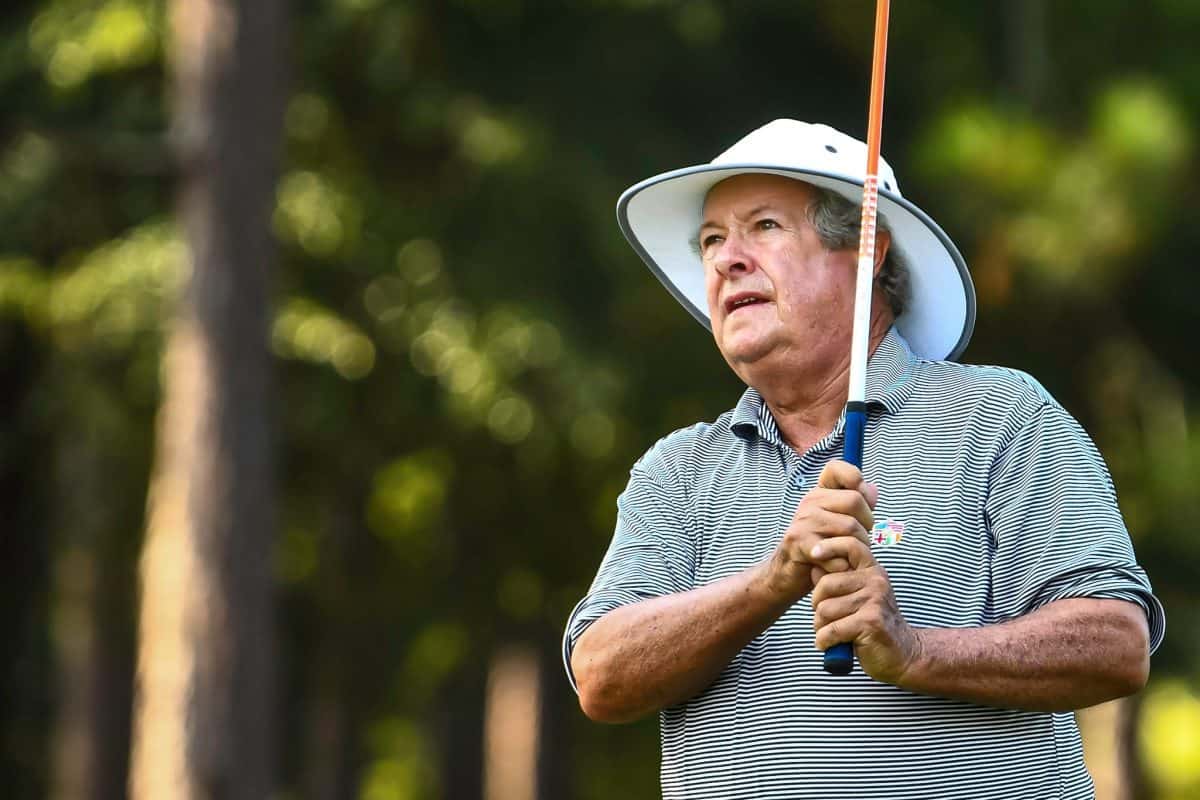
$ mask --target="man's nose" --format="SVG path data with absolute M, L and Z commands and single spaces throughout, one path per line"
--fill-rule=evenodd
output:
M 755 269 L 753 257 L 745 247 L 742 238 L 730 232 L 722 243 L 714 261 L 714 267 L 723 277 L 728 278 L 735 274 L 742 274 L 751 272 Z

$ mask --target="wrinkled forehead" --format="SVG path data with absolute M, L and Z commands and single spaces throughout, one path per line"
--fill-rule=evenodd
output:
M 795 179 L 778 175 L 758 173 L 746 173 L 727 178 L 717 183 L 706 193 L 702 206 L 702 223 L 730 214 L 741 215 L 752 209 L 767 206 L 782 210 L 804 211 L 812 201 L 816 190 L 811 184 Z

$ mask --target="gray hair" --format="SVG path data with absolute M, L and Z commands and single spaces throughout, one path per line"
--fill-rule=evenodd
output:
M 824 247 L 830 250 L 856 249 L 860 238 L 861 220 L 861 207 L 835 191 L 813 186 L 814 197 L 806 212 L 809 221 L 813 226 Z M 908 263 L 898 248 L 893 237 L 876 282 L 885 295 L 894 317 L 899 317 L 907 307 L 911 297 L 911 283 Z M 877 231 L 891 233 L 886 220 L 881 213 L 877 221 Z

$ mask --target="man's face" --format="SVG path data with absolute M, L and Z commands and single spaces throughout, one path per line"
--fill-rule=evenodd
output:
M 748 383 L 746 370 L 818 366 L 844 358 L 849 349 L 854 293 L 856 253 L 850 250 L 828 251 L 805 215 L 814 194 L 811 185 L 776 175 L 746 174 L 730 178 L 713 187 L 705 201 L 699 237 L 700 252 L 705 272 L 707 297 L 715 343 L 732 368 Z

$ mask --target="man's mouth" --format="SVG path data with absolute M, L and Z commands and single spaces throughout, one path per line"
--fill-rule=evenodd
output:
M 759 304 L 769 302 L 766 297 L 755 293 L 750 293 L 739 293 L 727 298 L 724 304 L 725 311 L 727 315 L 732 313 L 740 309 Z

